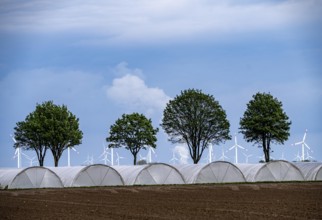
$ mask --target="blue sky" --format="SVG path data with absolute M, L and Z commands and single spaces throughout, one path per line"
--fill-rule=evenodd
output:
M 13 143 L 10 137 L 16 122 L 24 120 L 27 115 L 35 109 L 36 103 L 52 100 L 57 104 L 65 104 L 80 120 L 80 126 L 84 134 L 83 143 L 76 147 L 80 154 L 72 153 L 71 161 L 73 165 L 81 165 L 88 156 L 93 156 L 96 163 L 103 163 L 98 157 L 103 152 L 103 146 L 109 127 L 124 113 L 140 112 L 151 118 L 155 127 L 160 125 L 162 113 L 167 101 L 179 94 L 181 90 L 192 88 L 200 89 L 205 93 L 213 95 L 226 111 L 231 127 L 231 135 L 238 131 L 239 122 L 253 94 L 260 92 L 269 92 L 283 103 L 284 109 L 292 122 L 290 139 L 283 146 L 273 144 L 273 158 L 280 159 L 283 150 L 285 159 L 292 161 L 300 148 L 290 145 L 301 140 L 306 128 L 308 131 L 306 143 L 311 147 L 310 155 L 322 162 L 322 90 L 321 86 L 322 80 L 322 2 L 313 0 L 271 1 L 251 0 L 240 3 L 236 1 L 190 1 L 186 0 L 170 1 L 150 1 L 142 0 L 102 1 L 96 0 L 86 3 L 77 0 L 65 1 L 41 1 L 31 0 L 26 2 L 16 1 L 0 1 L 0 101 L 1 105 L 0 124 L 0 167 L 15 167 L 17 163 L 13 158 L 14 152 Z M 172 149 L 177 146 L 167 141 L 167 137 L 160 128 L 155 156 L 152 161 L 169 162 L 172 156 Z M 249 143 L 244 142 L 240 133 L 238 139 L 239 144 L 248 149 L 249 162 L 256 163 L 262 154 L 261 150 Z M 226 150 L 235 144 L 232 140 L 214 147 L 217 160 L 221 156 L 222 146 Z M 117 152 L 124 157 L 120 164 L 132 164 L 132 154 L 119 148 Z M 54 161 L 49 151 L 45 160 L 45 165 L 52 166 Z M 67 165 L 67 151 L 61 158 L 60 165 Z M 234 162 L 234 153 L 229 151 L 225 154 Z M 239 162 L 245 162 L 245 156 L 240 153 Z M 23 166 L 29 166 L 28 160 L 23 158 Z M 26 155 L 33 156 L 33 152 L 25 151 Z M 140 155 L 145 156 L 147 151 L 142 151 Z

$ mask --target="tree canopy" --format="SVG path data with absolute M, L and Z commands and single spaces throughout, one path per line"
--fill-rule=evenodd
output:
M 288 139 L 291 122 L 286 114 L 283 110 L 282 103 L 275 98 L 271 94 L 263 93 L 258 93 L 253 95 L 253 99 L 247 104 L 247 108 L 243 116 L 240 120 L 240 132 L 244 135 L 244 139 L 248 142 L 253 142 L 263 148 L 263 150 L 265 157 L 265 161 L 269 163 L 270 159 L 271 143 L 277 143 L 282 144 Z
M 189 149 L 190 155 L 194 163 L 198 163 L 205 149 L 210 144 L 218 144 L 230 139 L 229 130 L 230 124 L 226 117 L 226 113 L 217 100 L 211 95 L 204 94 L 201 90 L 189 89 L 181 92 L 181 94 L 177 96 L 172 100 L 170 100 L 165 109 L 164 112 L 161 126 L 170 137 L 169 140 L 173 143 L 186 143 Z
M 25 120 L 17 123 L 15 128 L 15 138 L 17 141 L 14 147 L 21 147 L 27 150 L 35 150 L 40 166 L 43 166 L 45 156 L 47 149 L 50 149 L 53 155 L 55 167 L 58 163 L 63 151 L 70 147 L 81 144 L 82 136 L 83 135 L 79 128 L 79 119 L 69 111 L 65 105 L 60 106 L 55 104 L 51 101 L 48 101 L 41 104 L 37 104 L 35 111 L 28 115 Z
M 106 139 L 107 142 L 109 142 L 109 148 L 115 148 L 124 147 L 130 151 L 134 158 L 133 164 L 136 165 L 137 156 L 138 152 L 142 149 L 146 149 L 147 147 L 151 147 L 156 148 L 156 142 L 157 140 L 156 135 L 159 129 L 157 128 L 155 129 L 153 128 L 151 119 L 147 119 L 143 114 L 135 113 L 130 114 L 123 114 L 121 118 L 117 119 L 115 123 L 110 127 L 109 135 Z

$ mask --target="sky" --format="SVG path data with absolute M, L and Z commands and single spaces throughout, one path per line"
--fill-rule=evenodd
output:
M 113 1 L 107 0 L 94 0 L 89 2 L 76 0 L 65 1 L 33 0 L 26 1 L 2 0 L 0 4 L 0 146 L 0 167 L 17 167 L 17 160 L 13 158 L 15 151 L 10 134 L 13 134 L 15 125 L 35 109 L 36 104 L 51 100 L 58 105 L 64 104 L 80 119 L 80 128 L 83 132 L 82 144 L 75 147 L 78 153 L 71 151 L 71 165 L 83 165 L 89 156 L 96 163 L 103 163 L 101 156 L 110 126 L 123 114 L 138 112 L 151 119 L 154 127 L 159 127 L 157 147 L 152 157 L 153 162 L 170 163 L 174 151 L 176 157 L 187 152 L 186 146 L 170 143 L 160 125 L 165 105 L 183 90 L 192 88 L 201 90 L 206 94 L 213 95 L 226 112 L 230 125 L 231 140 L 214 146 L 214 160 L 218 160 L 224 151 L 228 161 L 235 162 L 235 153 L 228 149 L 233 146 L 235 132 L 239 144 L 248 150 L 239 151 L 238 161 L 243 164 L 249 154 L 248 163 L 257 163 L 262 155 L 262 150 L 252 143 L 245 142 L 239 131 L 239 122 L 245 111 L 247 104 L 257 92 L 268 92 L 282 102 L 284 110 L 292 122 L 289 139 L 282 145 L 272 144 L 272 158 L 277 159 L 295 160 L 301 146 L 292 144 L 301 141 L 307 128 L 306 144 L 310 147 L 309 155 L 318 161 L 322 161 L 322 15 L 322 2 L 318 0 L 248 0 L 240 2 L 229 0 L 210 1 L 206 0 L 157 0 L 153 1 L 143 0 L 134 1 L 128 0 Z M 119 153 L 121 166 L 133 164 L 132 154 L 124 149 L 116 149 L 114 154 Z M 53 166 L 53 158 L 49 150 L 44 161 L 46 166 Z M 67 150 L 62 156 L 59 165 L 67 166 Z M 22 157 L 22 167 L 30 166 L 30 159 Z M 177 162 L 192 163 L 191 159 L 184 156 Z M 206 149 L 200 163 L 206 163 L 208 153 Z M 31 158 L 36 155 L 31 151 L 22 151 Z M 146 157 L 147 151 L 141 150 L 141 158 Z

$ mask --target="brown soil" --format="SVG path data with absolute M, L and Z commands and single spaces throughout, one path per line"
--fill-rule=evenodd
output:
M 275 219 L 322 219 L 322 182 L 309 183 L 304 181 L 303 183 L 272 183 L 250 184 L 204 185 L 157 186 L 111 187 L 81 188 L 47 189 L 13 190 L 0 190 L 0 219 Z

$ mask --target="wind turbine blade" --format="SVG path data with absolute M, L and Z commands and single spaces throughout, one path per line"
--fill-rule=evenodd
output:
M 307 133 L 307 129 L 304 134 L 302 142 L 304 142 L 306 138 Z
M 17 142 L 14 136 L 10 134 L 11 137 L 15 144 Z
M 240 148 L 242 149 L 246 149 L 245 148 L 239 145 L 236 146 Z
M 305 143 L 304 144 L 310 151 L 310 147 Z
M 302 141 L 300 142 L 298 142 L 293 145 L 299 145 L 303 143 Z
M 235 147 L 235 145 L 230 148 L 228 149 L 231 150 L 235 148 Z

